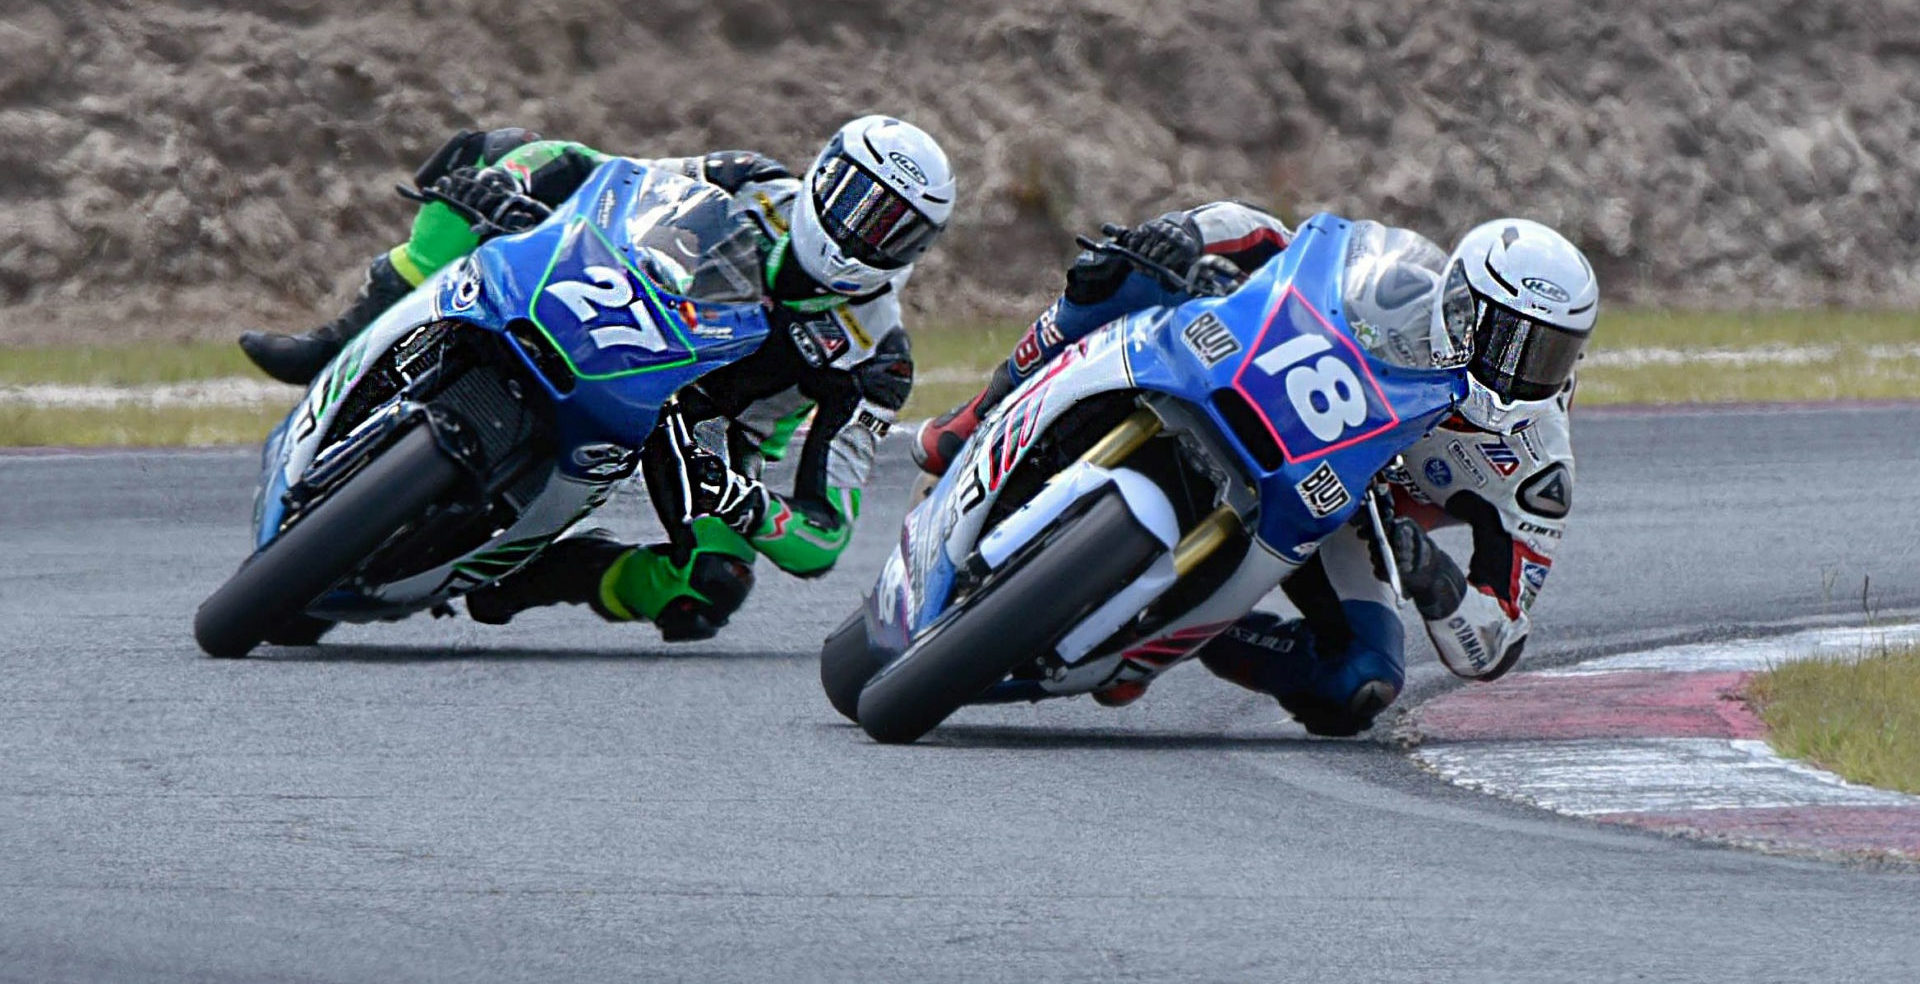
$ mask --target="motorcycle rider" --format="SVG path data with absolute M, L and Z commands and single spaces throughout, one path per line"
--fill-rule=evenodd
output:
M 1574 366 L 1597 318 L 1598 286 L 1591 266 L 1574 244 L 1543 224 L 1502 218 L 1470 230 L 1450 255 L 1416 233 L 1371 222 L 1354 223 L 1343 299 L 1358 342 L 1404 365 L 1438 364 L 1446 337 L 1470 338 L 1469 395 L 1454 415 L 1403 453 L 1404 467 L 1387 471 L 1396 510 L 1385 532 L 1404 589 L 1418 609 L 1444 666 L 1461 677 L 1488 682 L 1508 672 L 1521 655 L 1530 626 L 1528 611 L 1544 583 L 1570 511 L 1574 463 L 1568 433 Z M 1281 586 L 1303 617 L 1291 619 L 1255 609 L 1197 648 L 1202 662 L 1218 676 L 1273 697 L 1312 733 L 1341 737 L 1360 733 L 1396 698 L 1404 682 L 1403 632 L 1370 529 L 1350 524 L 1328 538 Z M 1067 345 L 1112 320 L 1149 305 L 1179 303 L 1186 295 L 1147 276 L 1122 256 L 1088 251 L 1069 268 L 1065 293 L 1035 321 L 978 395 L 919 429 L 912 451 L 925 471 L 942 474 L 985 414 Z M 1118 243 L 1178 273 L 1223 262 L 1244 275 L 1284 251 L 1293 235 L 1277 218 L 1241 203 L 1219 202 L 1157 218 L 1130 229 L 1107 227 Z M 1453 523 L 1469 527 L 1474 545 L 1466 574 L 1427 532 Z M 1121 682 L 1094 694 L 1104 705 L 1119 706 L 1144 695 L 1146 682 Z
M 672 542 L 641 548 L 596 529 L 555 540 L 520 570 L 467 596 L 467 612 L 478 621 L 502 625 L 525 608 L 583 602 L 609 621 L 651 620 L 669 641 L 712 637 L 750 592 L 756 552 L 798 577 L 829 570 L 849 541 L 877 448 L 911 391 L 912 359 L 898 297 L 916 262 L 939 237 L 952 210 L 955 182 L 947 157 L 929 134 L 899 119 L 867 115 L 840 127 L 801 177 L 761 153 L 734 151 L 640 162 L 715 186 L 730 198 L 730 220 L 746 228 L 758 252 L 761 295 L 772 330 L 758 350 L 685 388 L 642 453 L 650 495 Z M 570 196 L 610 155 L 577 143 L 540 139 L 522 129 L 457 134 L 414 175 L 421 207 L 408 241 L 374 260 L 355 300 L 339 317 L 302 337 L 247 332 L 241 346 L 268 374 L 290 382 L 308 382 L 354 335 L 437 270 L 476 249 L 484 236 L 529 229 Z M 771 491 L 759 479 L 765 461 L 779 460 L 809 413 L 812 418 L 790 495 Z M 722 421 L 724 437 L 696 438 L 706 419 Z

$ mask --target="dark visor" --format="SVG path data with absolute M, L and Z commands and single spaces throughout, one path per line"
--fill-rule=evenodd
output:
M 1483 312 L 1477 330 L 1471 372 L 1490 388 L 1512 400 L 1529 401 L 1546 399 L 1559 392 L 1568 380 L 1587 340 L 1587 334 L 1571 332 L 1526 316 L 1510 308 L 1482 299 Z
M 1570 331 L 1539 320 L 1471 291 L 1458 261 L 1450 271 L 1442 309 L 1450 331 L 1471 326 L 1473 354 L 1469 369 L 1476 379 L 1507 400 L 1532 401 L 1546 399 L 1559 392 L 1568 381 L 1590 333 Z
M 848 256 L 878 269 L 897 269 L 917 260 L 937 237 L 942 228 L 917 210 L 902 196 L 844 154 L 835 154 L 822 166 L 813 189 L 814 200 L 826 231 Z

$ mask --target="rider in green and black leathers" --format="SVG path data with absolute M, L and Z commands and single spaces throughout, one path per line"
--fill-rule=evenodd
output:
M 759 246 L 763 291 L 772 331 L 755 354 L 704 377 L 679 395 L 682 415 L 663 415 L 665 434 L 646 448 L 649 492 L 673 542 L 646 548 L 622 543 L 601 529 L 558 539 L 520 571 L 467 597 L 469 615 L 499 625 L 527 607 L 583 602 L 611 621 L 652 620 L 668 640 L 707 638 L 740 606 L 751 587 L 756 552 L 800 577 L 825 573 L 848 544 L 877 448 L 912 388 L 912 361 L 896 295 L 951 213 L 954 181 L 944 153 L 926 133 L 898 120 L 870 115 L 843 126 L 800 179 L 778 162 L 758 154 L 734 151 L 644 162 L 714 185 L 731 196 L 734 221 L 749 224 Z M 560 204 L 609 156 L 577 143 L 539 140 L 523 129 L 457 134 L 415 176 L 417 189 L 512 230 L 540 221 L 524 203 Z M 438 201 L 421 207 L 408 241 L 376 259 L 349 310 L 307 336 L 246 333 L 240 345 L 269 374 L 289 382 L 307 383 L 353 336 L 434 272 L 476 248 L 482 237 L 456 210 Z M 792 494 L 770 491 L 758 480 L 764 461 L 779 460 L 811 414 Z M 704 448 L 687 424 L 717 418 L 725 421 L 726 458 Z

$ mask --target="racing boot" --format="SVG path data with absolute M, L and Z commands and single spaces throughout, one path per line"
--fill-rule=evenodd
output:
M 944 475 L 964 444 L 979 427 L 981 418 L 1009 394 L 1016 385 L 1007 364 L 1003 363 L 996 367 L 986 386 L 972 398 L 939 417 L 924 422 L 916 433 L 911 452 L 916 464 L 926 473 L 936 476 Z
M 349 341 L 388 308 L 411 292 L 413 288 L 397 271 L 385 253 L 369 264 L 366 276 L 351 304 L 341 315 L 304 335 L 249 331 L 240 336 L 239 345 L 250 359 L 271 377 L 282 382 L 299 385 L 307 385 Z
M 507 624 L 521 611 L 560 604 L 589 604 L 606 619 L 616 617 L 601 603 L 601 584 L 608 571 L 633 547 L 618 540 L 609 530 L 597 528 L 554 541 L 525 566 L 490 585 L 466 595 L 467 612 L 475 621 L 495 625 Z
M 505 624 L 521 610 L 557 604 L 586 604 L 608 622 L 652 621 L 668 643 L 712 638 L 744 601 L 754 585 L 752 546 L 717 518 L 704 517 L 695 521 L 685 553 L 667 544 L 638 548 L 620 542 L 609 530 L 595 529 L 556 541 L 520 571 L 466 596 L 469 617 L 486 624 Z

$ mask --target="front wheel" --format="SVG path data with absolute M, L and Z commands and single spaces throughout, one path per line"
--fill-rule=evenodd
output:
M 1084 512 L 1049 531 L 1042 542 L 980 590 L 953 619 L 924 636 L 865 686 L 857 700 L 857 720 L 870 736 L 883 743 L 912 743 L 1034 656 L 1130 582 L 1166 546 L 1137 522 L 1118 490 L 1108 490 Z
M 463 470 L 440 448 L 429 426 L 417 426 L 403 435 L 294 526 L 242 564 L 241 569 L 202 603 L 195 616 L 195 639 L 207 655 L 224 658 L 243 657 L 262 641 L 281 638 L 317 638 L 326 628 L 303 616 L 305 607 L 353 571 L 391 536 L 452 490 L 463 477 Z

